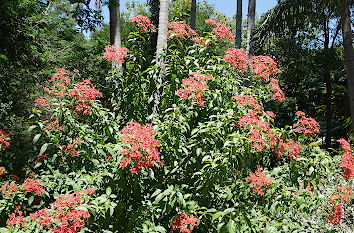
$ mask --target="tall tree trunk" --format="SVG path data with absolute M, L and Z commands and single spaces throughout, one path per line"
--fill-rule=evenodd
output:
M 191 3 L 191 18 L 190 27 L 195 30 L 196 28 L 196 8 L 197 2 L 196 0 L 192 0 Z
M 255 23 L 255 14 L 256 4 L 256 0 L 249 0 L 248 10 L 247 29 L 247 44 L 246 51 L 249 57 L 251 58 L 253 55 L 252 41 L 252 36 Z
M 165 72 L 165 66 L 163 56 L 164 50 L 167 46 L 168 23 L 169 9 L 169 0 L 160 0 L 159 22 L 158 29 L 157 45 L 156 56 L 156 62 L 157 64 L 160 68 L 160 72 L 158 76 L 157 75 L 154 81 L 155 81 L 154 103 L 153 110 L 153 117 L 157 117 L 159 114 L 159 109 L 160 99 L 161 97 L 159 88 L 163 81 L 163 77 Z
M 327 149 L 331 147 L 332 124 L 332 87 L 330 70 L 328 69 L 329 65 L 327 63 L 329 62 L 328 58 L 324 58 L 323 69 L 324 67 L 324 78 L 326 86 L 326 136 L 325 140 L 326 146 Z M 324 13 L 323 15 L 324 37 L 325 37 L 324 44 L 324 56 L 326 57 L 330 56 L 329 45 L 329 27 L 328 25 L 329 23 Z
M 342 8 L 342 14 L 341 18 L 343 39 L 344 53 L 346 67 L 347 73 L 348 84 L 348 88 L 350 104 L 351 113 L 352 125 L 352 129 L 354 133 L 354 54 L 352 42 L 352 38 L 351 25 L 350 15 L 349 0 L 343 0 Z
M 121 48 L 121 42 L 120 23 L 120 7 L 119 0 L 109 0 L 109 4 L 110 22 L 110 42 L 112 45 L 116 45 L 116 47 Z
M 236 32 L 235 45 L 237 49 L 241 48 L 242 44 L 242 0 L 237 0 L 237 5 L 236 22 Z

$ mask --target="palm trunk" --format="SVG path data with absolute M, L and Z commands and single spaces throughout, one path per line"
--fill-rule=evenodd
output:
M 329 66 L 325 63 L 323 64 L 324 70 L 324 78 L 326 86 L 326 136 L 325 140 L 326 146 L 327 149 L 331 147 L 332 121 L 332 99 L 332 87 L 330 70 L 328 68 Z M 324 44 L 324 51 L 325 56 L 329 56 L 330 55 L 329 50 L 329 27 L 328 25 L 329 23 L 324 13 L 323 15 L 324 36 L 325 37 Z M 327 60 L 326 58 L 326 62 L 328 62 Z
M 242 44 L 242 0 L 237 0 L 237 5 L 236 22 L 236 32 L 235 45 L 237 49 L 241 48 Z
M 165 67 L 164 60 L 163 56 L 164 50 L 167 46 L 167 37 L 168 27 L 169 5 L 169 0 L 160 0 L 159 22 L 158 31 L 157 45 L 156 56 L 156 62 L 157 64 L 160 68 L 160 72 L 158 76 L 157 75 L 154 81 L 155 81 L 154 103 L 153 110 L 153 117 L 157 117 L 159 114 L 159 109 L 160 99 L 161 97 L 159 88 L 163 81 L 163 77 L 165 72 Z
M 109 0 L 109 4 L 110 22 L 110 42 L 112 45 L 116 45 L 116 47 L 121 48 L 121 42 L 120 23 L 120 7 L 119 0 Z
M 350 104 L 351 113 L 352 125 L 352 129 L 354 133 L 354 54 L 352 42 L 352 38 L 351 25 L 350 15 L 349 0 L 343 0 L 342 19 L 341 18 L 342 27 L 343 40 L 344 54 L 347 73 L 348 84 L 348 88 Z
M 246 51 L 248 55 L 251 58 L 253 56 L 252 39 L 252 35 L 255 23 L 255 14 L 256 4 L 256 0 L 249 0 L 248 10 L 248 14 L 247 31 L 247 44 Z
M 196 6 L 197 2 L 196 0 L 192 0 L 191 3 L 191 20 L 190 27 L 195 30 L 196 28 Z

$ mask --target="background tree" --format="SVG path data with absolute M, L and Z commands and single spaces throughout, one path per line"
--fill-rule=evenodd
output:
M 255 14 L 256 4 L 256 0 L 249 0 L 248 6 L 248 10 L 247 27 L 247 40 L 246 53 L 250 56 L 248 57 L 252 57 L 253 54 L 252 41 L 253 30 L 255 25 Z
M 120 4 L 119 0 L 109 0 L 109 4 L 110 22 L 110 41 L 112 45 L 115 45 L 119 48 L 121 48 L 121 40 L 120 21 Z
M 196 28 L 196 14 L 197 4 L 197 0 L 192 0 L 191 3 L 191 16 L 190 27 L 195 30 Z
M 241 48 L 242 40 L 242 0 L 237 0 L 237 4 L 236 21 L 236 29 L 235 44 L 236 48 Z

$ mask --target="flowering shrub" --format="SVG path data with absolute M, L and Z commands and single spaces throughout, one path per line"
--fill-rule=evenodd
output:
M 203 107 L 204 106 L 203 95 L 202 91 L 208 90 L 209 86 L 207 85 L 206 81 L 211 80 L 213 80 L 213 77 L 200 74 L 201 73 L 191 73 L 192 76 L 188 78 L 182 80 L 182 86 L 185 88 L 177 90 L 177 95 L 182 98 L 184 99 L 188 99 L 190 95 L 191 97 L 192 95 L 191 102 L 196 103 Z
M 130 165 L 130 171 L 133 173 L 138 174 L 138 169 L 142 169 L 145 167 L 151 167 L 156 164 L 163 166 L 163 162 L 160 160 L 159 153 L 157 149 L 160 140 L 154 139 L 154 133 L 152 129 L 152 125 L 148 124 L 144 126 L 138 123 L 131 121 L 133 122 L 128 122 L 126 127 L 121 131 L 122 136 L 121 139 L 128 147 L 124 149 L 121 153 L 125 158 L 120 162 L 120 168 L 124 168 Z
M 151 30 L 153 32 L 157 32 L 156 26 L 152 24 L 149 18 L 145 16 L 141 15 L 138 15 L 134 17 L 129 19 L 130 22 L 135 23 L 136 23 L 136 26 L 139 27 L 142 32 L 147 32 L 145 31 Z
M 270 184 L 272 184 L 272 178 L 267 176 L 263 173 L 262 172 L 261 168 L 257 164 L 257 170 L 255 173 L 251 173 L 247 178 L 246 176 L 246 181 L 250 181 L 251 182 L 250 187 L 252 187 L 253 188 L 255 193 L 261 195 L 265 194 L 264 193 L 262 188 L 265 187 L 266 187 Z
M 225 24 L 217 22 L 215 19 L 208 19 L 204 22 L 212 26 L 214 26 L 212 31 L 211 33 L 215 35 L 218 39 L 223 40 L 227 39 L 228 40 L 234 40 L 234 37 L 229 27 Z
M 128 57 L 128 55 L 129 49 L 125 48 L 126 47 L 118 48 L 114 45 L 107 45 L 105 48 L 105 52 L 103 58 L 108 60 L 109 61 L 113 61 L 119 63 L 117 64 L 121 64 L 125 61 L 123 60 Z
M 177 21 L 175 22 L 169 22 L 168 24 L 169 32 L 168 30 L 169 38 L 169 39 L 173 39 L 174 37 L 179 38 L 195 36 L 197 35 L 197 32 L 191 28 L 183 21 Z
M 298 111 L 297 113 L 296 111 L 296 116 L 300 117 L 296 123 L 294 123 L 293 128 L 295 128 L 294 132 L 308 134 L 318 133 L 320 132 L 320 128 L 319 124 L 315 119 L 310 117 L 306 117 L 306 115 L 304 112 Z
M 178 230 L 183 233 L 191 233 L 193 228 L 198 222 L 200 220 L 193 215 L 188 216 L 188 215 L 184 213 L 179 213 L 175 218 L 172 225 L 172 229 L 174 230 Z M 188 227 L 189 225 L 192 229 L 189 229 Z
M 224 60 L 228 62 L 232 67 L 236 67 L 240 73 L 243 73 L 248 71 L 248 56 L 244 50 L 242 49 L 229 48 L 224 57 Z
M 253 71 L 254 74 L 259 77 L 259 79 L 263 80 L 264 79 L 273 76 L 277 74 L 281 74 L 282 72 L 281 70 L 277 68 L 277 64 L 275 60 L 272 58 L 268 56 L 253 56 L 251 61 L 250 62 L 250 66 Z
M 342 138 L 337 141 L 341 144 L 342 147 L 341 164 L 340 164 L 342 168 L 344 171 L 344 178 L 348 180 L 350 177 L 354 176 L 354 157 L 353 157 L 351 148 L 349 142 Z
M 10 135 L 5 131 L 1 129 L 0 130 L 0 149 L 4 148 L 6 149 L 8 148 L 10 144 L 9 141 L 12 139 L 8 136 Z

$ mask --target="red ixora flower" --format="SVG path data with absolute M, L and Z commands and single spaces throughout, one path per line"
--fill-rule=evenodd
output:
M 266 187 L 270 184 L 272 184 L 272 179 L 264 174 L 263 174 L 259 165 L 257 165 L 257 170 L 255 173 L 251 173 L 246 179 L 246 181 L 250 181 L 251 182 L 250 187 L 253 188 L 254 192 L 260 195 L 264 195 L 262 187 Z
M 5 170 L 5 168 L 4 167 L 0 167 L 0 176 L 2 176 L 4 174 Z
M 52 98 L 49 96 L 45 96 L 40 98 L 39 98 L 35 100 L 35 104 L 34 107 L 35 109 L 39 106 L 38 105 L 44 106 L 42 107 L 46 107 L 50 106 L 50 103 Z
M 353 157 L 351 148 L 349 142 L 342 138 L 338 140 L 337 140 L 342 146 L 341 164 L 340 164 L 342 168 L 344 171 L 344 178 L 348 180 L 350 179 L 350 177 L 354 176 L 354 157 Z
M 206 41 L 201 37 L 194 36 L 196 37 L 192 37 L 192 39 L 190 40 L 192 40 L 196 43 L 201 45 L 206 46 Z
M 90 110 L 89 109 L 90 105 L 90 101 L 95 100 L 100 97 L 103 97 L 102 93 L 93 87 L 91 85 L 91 81 L 89 80 L 85 80 L 82 82 L 78 82 L 75 86 L 74 88 L 69 91 L 69 97 L 74 98 L 78 104 L 75 109 L 78 115 L 82 112 L 86 115 L 90 114 Z
M 213 25 L 217 24 L 217 21 L 215 19 L 211 18 L 206 20 L 205 19 L 205 23 L 206 23 L 212 26 Z
M 270 111 L 266 111 L 266 114 L 271 117 L 274 118 L 276 117 L 274 113 L 275 112 Z
M 34 213 L 30 214 L 29 219 L 36 221 L 39 226 L 51 229 L 54 233 L 66 233 L 70 232 L 73 233 L 77 233 L 84 225 L 84 220 L 90 217 L 87 211 L 81 210 L 76 209 L 85 203 L 82 199 L 82 194 L 77 192 L 68 195 L 63 195 L 52 204 L 50 209 L 42 209 Z
M 343 209 L 343 205 L 340 203 L 336 205 L 333 205 L 330 212 L 329 213 L 328 219 L 330 223 L 334 225 L 338 225 L 340 223 L 342 215 Z
M 248 68 L 248 64 L 249 62 L 248 57 L 244 49 L 229 48 L 225 55 L 223 59 L 228 62 L 231 66 L 237 68 L 237 70 L 241 73 L 247 72 Z
M 194 226 L 198 223 L 199 219 L 193 215 L 188 216 L 188 215 L 184 213 L 179 213 L 175 218 L 172 225 L 172 229 L 174 230 L 178 230 L 183 233 L 191 233 Z M 193 228 L 191 229 L 188 228 Z
M 94 194 L 95 190 L 91 187 L 90 187 L 86 189 L 85 192 L 87 195 L 91 195 Z
M 120 168 L 124 168 L 130 165 L 130 171 L 133 173 L 138 174 L 138 169 L 142 169 L 145 167 L 151 167 L 154 165 L 159 164 L 163 167 L 163 163 L 160 159 L 159 154 L 157 148 L 159 145 L 159 140 L 154 138 L 154 134 L 151 123 L 144 126 L 138 123 L 132 121 L 127 123 L 127 125 L 121 132 L 122 136 L 120 140 L 128 146 L 120 153 L 125 157 L 120 163 Z
M 44 190 L 41 186 L 42 182 L 41 181 L 29 178 L 26 178 L 24 182 L 21 187 L 22 187 L 24 194 L 26 194 L 33 191 L 34 193 L 34 195 L 41 196 L 43 195 Z
M 6 223 L 7 223 L 7 227 L 11 227 L 15 225 L 19 225 L 23 227 L 26 227 L 27 223 L 26 225 L 27 220 L 23 218 L 23 212 L 21 211 L 17 211 L 9 215 L 9 217 Z M 15 215 L 19 214 L 18 215 L 18 216 Z
M 221 23 L 217 23 L 213 25 L 215 26 L 213 29 L 211 33 L 215 35 L 218 39 L 223 40 L 227 39 L 228 40 L 234 40 L 234 37 L 230 29 L 226 24 Z
M 261 114 L 263 112 L 262 110 L 262 106 L 259 104 L 258 104 L 257 100 L 253 97 L 249 95 L 236 95 L 231 98 L 231 99 L 235 99 L 237 101 L 238 105 L 243 106 L 248 105 L 253 107 L 257 112 Z
M 156 26 L 152 24 L 149 18 L 145 16 L 141 15 L 138 15 L 134 17 L 129 19 L 129 21 L 133 23 L 133 22 L 137 24 L 135 25 L 140 28 L 142 32 L 145 32 L 149 30 L 149 29 L 154 32 L 157 32 Z
M 117 63 L 121 64 L 125 61 L 123 60 L 128 57 L 128 55 L 129 49 L 124 47 L 120 48 L 118 48 L 114 45 L 107 45 L 105 48 L 105 52 L 103 58 L 108 60 L 111 61 L 117 62 Z
M 277 64 L 275 60 L 272 58 L 268 56 L 264 56 L 260 55 L 261 56 L 253 56 L 251 61 L 250 62 L 250 66 L 252 69 L 254 74 L 258 76 L 259 79 L 263 80 L 268 77 L 278 74 L 281 74 L 282 72 L 281 70 L 277 68 Z
M 301 157 L 300 156 L 300 152 L 302 147 L 301 146 L 297 141 L 296 143 L 291 139 L 290 138 L 288 145 L 288 151 L 291 159 L 295 161 L 294 157 L 297 158 Z
M 272 95 L 272 99 L 277 100 L 282 103 L 285 100 L 285 96 L 283 91 L 280 87 L 279 85 L 279 81 L 277 80 L 278 79 L 270 78 L 270 86 L 274 92 L 273 97 Z
M 63 127 L 59 125 L 59 121 L 57 120 L 51 122 L 48 120 L 44 121 L 43 120 L 43 125 L 46 125 L 45 130 L 49 130 L 47 131 L 54 129 L 63 130 Z
M 66 152 L 70 154 L 73 157 L 79 157 L 79 155 L 77 149 L 78 145 L 81 141 L 80 139 L 78 140 L 73 141 L 73 143 L 69 143 L 65 146 L 62 147 L 61 151 L 61 155 L 62 155 Z
M 206 82 L 206 81 L 215 79 L 211 76 L 203 75 L 199 73 L 191 73 L 192 76 L 188 78 L 182 80 L 182 86 L 185 88 L 177 90 L 176 94 L 180 97 L 184 99 L 188 99 L 190 95 L 191 97 L 192 95 L 191 102 L 196 103 L 203 107 L 204 105 L 203 93 L 201 92 L 209 89 L 209 87 Z
M 6 149 L 10 146 L 10 142 L 9 142 L 11 139 L 8 133 L 2 129 L 0 129 L 0 142 L 1 146 L 5 148 Z
M 167 38 L 172 39 L 175 37 L 180 38 L 186 37 L 197 36 L 198 35 L 196 31 L 191 28 L 183 21 L 177 21 L 175 22 L 169 22 L 168 24 L 169 32 L 168 30 L 169 37 Z
M 295 123 L 294 122 L 293 128 L 295 128 L 295 130 L 294 131 L 298 133 L 310 134 L 314 133 L 318 133 L 320 132 L 320 128 L 319 124 L 314 118 L 308 117 L 307 118 L 306 114 L 300 111 L 297 111 L 295 114 L 301 118 Z

